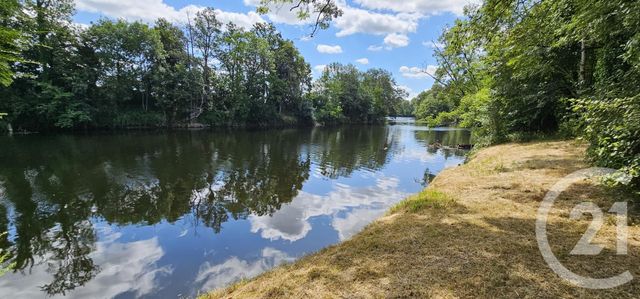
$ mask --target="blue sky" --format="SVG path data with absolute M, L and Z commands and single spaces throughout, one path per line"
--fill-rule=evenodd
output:
M 436 41 L 443 29 L 461 15 L 464 6 L 474 0 L 337 0 L 338 5 L 343 9 L 344 15 L 333 22 L 329 29 L 320 31 L 312 38 L 306 38 L 312 30 L 309 24 L 300 23 L 287 7 L 273 6 L 270 15 L 262 16 L 255 13 L 255 6 L 260 0 L 135 0 L 131 1 L 115 0 L 76 0 L 76 11 L 75 22 L 85 24 L 103 17 L 152 22 L 160 16 L 177 23 L 186 23 L 188 12 L 191 17 L 199 10 L 208 6 L 217 9 L 219 18 L 225 22 L 233 22 L 241 26 L 248 27 L 257 22 L 273 22 L 278 30 L 287 38 L 293 40 L 307 61 L 313 67 L 315 78 L 319 75 L 323 66 L 332 62 L 351 63 L 363 70 L 371 68 L 382 68 L 392 72 L 397 82 L 413 95 L 429 88 L 434 82 L 425 72 L 432 72 L 435 64 L 432 41 Z

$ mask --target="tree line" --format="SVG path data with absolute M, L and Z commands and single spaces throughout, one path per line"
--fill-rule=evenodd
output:
M 317 122 L 376 122 L 397 110 L 403 96 L 390 73 L 380 70 L 358 71 L 352 66 L 332 65 L 319 82 L 313 83 L 311 69 L 291 40 L 286 39 L 269 23 L 259 23 L 248 29 L 220 22 L 213 8 L 201 10 L 182 27 L 161 18 L 153 24 L 102 19 L 85 28 L 73 24 L 74 5 L 72 0 L 45 1 L 37 0 L 3 0 L 0 15 L 0 112 L 7 113 L 3 120 L 17 130 L 44 131 L 59 129 L 172 127 L 192 125 L 231 126 L 305 125 Z M 355 79 L 344 84 L 336 81 L 344 78 Z
M 486 0 L 482 5 L 467 7 L 464 17 L 445 30 L 438 41 L 432 41 L 438 64 L 437 71 L 431 75 L 436 82 L 432 88 L 422 93 L 413 100 L 416 116 L 433 126 L 454 125 L 472 128 L 480 142 L 488 144 L 550 134 L 582 137 L 590 143 L 589 156 L 598 165 L 622 169 L 626 175 L 617 178 L 619 182 L 640 185 L 640 83 L 640 2 L 620 0 Z

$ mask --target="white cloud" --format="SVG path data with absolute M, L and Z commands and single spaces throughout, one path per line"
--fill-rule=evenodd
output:
M 252 28 L 254 24 L 266 22 L 260 17 L 260 15 L 254 12 L 248 12 L 247 14 L 231 12 L 227 12 L 217 9 L 215 11 L 218 18 L 223 24 L 229 23 L 233 23 L 241 27 L 248 29 Z
M 411 88 L 405 85 L 400 85 L 397 87 L 405 91 L 408 95 L 407 99 L 411 99 L 418 95 L 417 94 L 412 88 Z
M 403 77 L 410 78 L 427 78 L 431 76 L 429 75 L 434 75 L 437 69 L 437 66 L 433 65 L 429 65 L 425 68 L 402 66 L 399 70 Z
M 432 15 L 446 12 L 450 12 L 460 16 L 463 12 L 464 6 L 470 4 L 476 4 L 482 2 L 478 0 L 411 0 L 355 0 L 355 2 L 366 8 L 380 10 L 387 10 L 397 12 L 407 12 L 415 13 L 415 12 L 427 15 Z
M 375 45 L 370 45 L 367 49 L 368 51 L 377 52 L 383 50 L 384 48 L 383 46 Z
M 402 33 L 415 32 L 418 27 L 418 22 L 422 15 L 411 12 L 404 12 L 396 14 L 379 13 L 349 6 L 344 0 L 339 0 L 335 2 L 343 12 L 342 16 L 334 20 L 335 27 L 339 29 L 336 35 L 338 37 L 342 37 L 358 33 L 372 34 L 377 35 L 385 35 L 397 32 Z M 316 20 L 312 17 L 306 20 L 299 20 L 297 17 L 298 10 L 290 11 L 293 5 L 290 3 L 268 4 L 269 12 L 267 15 L 270 20 L 276 23 L 280 23 L 292 25 L 298 25 L 311 24 Z M 244 5 L 256 7 L 260 5 L 260 0 L 244 0 Z
M 328 54 L 339 54 L 343 52 L 341 46 L 337 45 L 331 46 L 333 45 L 327 45 L 321 44 L 317 46 L 317 51 L 321 53 Z
M 267 16 L 271 22 L 292 25 L 300 25 L 309 24 L 313 23 L 312 17 L 305 20 L 300 20 L 298 17 L 298 10 L 291 10 L 292 4 L 290 3 L 270 3 L 267 7 L 269 8 L 269 12 Z M 243 1 L 246 6 L 256 7 L 261 5 L 259 0 L 245 0 Z
M 360 58 L 362 59 L 357 59 L 356 62 L 363 65 L 367 65 L 369 64 L 369 60 L 366 58 Z
M 424 41 L 423 43 L 422 41 L 422 45 L 429 48 L 435 48 L 440 49 L 444 48 L 444 44 L 439 42 L 428 41 Z
M 393 33 L 402 33 L 415 32 L 418 27 L 418 22 L 421 16 L 417 14 L 402 13 L 394 15 L 377 13 L 361 9 L 343 6 L 343 16 L 335 20 L 335 25 L 339 30 L 336 36 L 342 37 L 358 33 L 372 34 L 377 35 L 385 35 Z
M 164 18 L 174 22 L 187 22 L 187 16 L 194 17 L 197 12 L 206 8 L 202 6 L 188 5 L 178 10 L 174 7 L 169 5 L 162 0 L 142 0 L 130 1 L 108 0 L 75 0 L 76 7 L 79 11 L 83 11 L 102 14 L 109 17 L 116 18 L 123 18 L 129 20 L 141 20 L 147 22 L 152 22 L 160 18 Z M 225 24 L 230 22 L 244 28 L 250 28 L 257 23 L 264 22 L 261 16 L 255 12 L 242 13 L 228 12 L 217 9 L 215 11 L 219 20 Z
M 74 22 L 73 25 L 76 28 L 82 30 L 87 30 L 90 26 L 89 24 L 81 23 Z
M 409 45 L 409 39 L 406 35 L 402 34 L 393 33 L 388 35 L 384 38 L 384 43 L 388 46 L 394 48 L 405 47 Z
M 179 19 L 180 12 L 173 7 L 168 5 L 161 0 L 120 1 L 114 0 L 76 0 L 76 8 L 81 11 L 85 11 L 95 13 L 100 13 L 110 17 L 151 21 L 160 18 L 165 18 L 173 20 Z M 194 6 L 185 7 L 184 13 L 191 10 Z
M 396 13 L 381 13 L 369 10 L 349 6 L 344 0 L 339 0 L 335 2 L 343 12 L 342 16 L 334 20 L 333 24 L 338 30 L 336 37 L 343 37 L 359 33 L 386 36 L 385 41 L 387 51 L 393 48 L 408 46 L 409 40 L 406 34 L 416 32 L 418 28 L 420 19 L 425 15 L 409 10 Z M 269 19 L 275 23 L 279 23 L 299 25 L 312 23 L 310 19 L 303 21 L 298 20 L 296 10 L 291 11 L 292 3 L 283 4 L 269 4 L 270 11 L 268 15 Z M 251 6 L 258 6 L 261 0 L 244 0 L 245 4 Z M 369 51 L 379 51 L 384 48 L 381 46 L 370 46 Z
M 317 73 L 322 73 L 326 69 L 327 65 L 317 65 L 313 67 L 314 71 L 319 72 Z

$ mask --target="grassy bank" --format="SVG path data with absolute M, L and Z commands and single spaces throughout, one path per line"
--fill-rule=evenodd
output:
M 291 264 L 279 267 L 258 277 L 203 296 L 207 298 L 269 298 L 280 297 L 309 298 L 436 297 L 571 297 L 577 296 L 620 297 L 633 297 L 640 293 L 640 284 L 637 279 L 620 287 L 606 290 L 591 290 L 575 287 L 552 272 L 541 256 L 535 237 L 535 224 L 537 210 L 548 189 L 562 177 L 588 166 L 584 161 L 584 146 L 565 141 L 502 145 L 481 150 L 465 165 L 443 171 L 426 190 L 400 203 L 386 215 L 346 242 L 325 249 Z M 580 221 L 569 219 L 569 213 L 576 203 L 592 201 L 606 211 L 615 201 L 630 200 L 627 195 L 604 187 L 593 181 L 583 181 L 573 186 L 558 199 L 548 220 L 549 239 L 554 253 L 563 264 L 577 274 L 599 277 L 609 277 L 629 269 L 635 277 L 640 272 L 640 227 L 632 224 L 629 228 L 629 255 L 617 257 L 615 247 L 615 217 L 605 212 L 605 223 L 594 240 L 606 247 L 598 256 L 572 256 L 568 254 L 579 240 L 590 222 L 585 215 Z

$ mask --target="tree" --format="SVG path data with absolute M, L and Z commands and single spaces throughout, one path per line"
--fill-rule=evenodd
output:
M 161 47 L 161 52 L 155 55 L 157 61 L 154 62 L 152 80 L 152 95 L 156 100 L 159 107 L 164 111 L 167 127 L 173 127 L 178 119 L 190 119 L 191 115 L 189 110 L 191 97 L 198 86 L 191 80 L 195 76 L 190 69 L 190 58 L 186 48 L 187 41 L 182 30 L 164 19 L 158 19 L 153 29 L 159 36 Z
M 615 0 L 611 1 L 561 0 L 515 1 L 490 0 L 477 7 L 470 7 L 466 10 L 467 18 L 460 20 L 443 33 L 439 41 L 445 46 L 435 50 L 439 65 L 434 78 L 438 83 L 432 90 L 440 89 L 437 95 L 427 100 L 418 101 L 416 112 L 420 117 L 431 120 L 435 124 L 452 123 L 475 128 L 474 132 L 486 143 L 500 142 L 516 136 L 563 131 L 567 134 L 580 134 L 591 142 L 589 155 L 596 164 L 612 167 L 620 167 L 634 179 L 629 181 L 637 186 L 639 177 L 637 131 L 637 100 L 640 90 L 637 83 L 640 78 L 640 36 L 637 31 L 640 24 L 640 4 L 636 1 Z
M 399 88 L 389 72 L 379 69 L 372 69 L 362 73 L 354 65 L 343 65 L 336 62 L 327 66 L 321 77 L 316 83 L 311 96 L 313 100 L 316 114 L 316 120 L 323 123 L 348 122 L 378 122 L 390 114 L 395 114 L 397 105 L 406 96 L 406 92 Z
M 413 101 L 407 100 L 403 100 L 398 103 L 398 104 L 396 108 L 396 112 L 394 116 L 399 116 L 410 117 L 415 116 L 414 110 L 415 110 Z
M 85 36 L 88 43 L 95 53 L 97 74 L 96 83 L 99 95 L 94 104 L 103 114 L 96 120 L 100 123 L 113 126 L 148 126 L 147 121 L 139 117 L 140 113 L 150 115 L 153 111 L 155 103 L 151 95 L 151 87 L 154 63 L 164 59 L 164 53 L 158 32 L 154 30 L 147 25 L 139 22 L 128 23 L 122 20 L 115 22 L 103 19 L 88 29 Z M 134 110 L 136 114 L 129 114 Z M 108 123 L 115 119 L 115 123 Z
M 20 60 L 20 44 L 22 41 L 22 32 L 18 29 L 19 27 L 17 17 L 21 9 L 20 3 L 16 0 L 2 0 L 0 3 L 0 86 L 8 87 L 13 81 L 14 72 L 12 68 L 13 63 Z
M 217 20 L 215 10 L 210 7 L 198 12 L 195 19 L 195 24 L 193 28 L 189 28 L 193 35 L 193 45 L 199 52 L 201 59 L 201 66 L 203 77 L 203 88 L 200 102 L 198 107 L 192 112 L 191 119 L 197 118 L 210 103 L 212 78 L 213 74 L 211 64 L 214 58 L 214 54 L 218 46 L 217 45 L 221 37 L 221 29 L 222 23 Z
M 418 119 L 425 120 L 432 124 L 437 125 L 440 125 L 436 123 L 434 124 L 433 121 L 439 114 L 446 112 L 451 111 L 450 104 L 443 100 L 441 96 L 442 86 L 435 84 L 430 90 L 422 92 L 414 99 L 415 103 L 415 114 Z
M 406 92 L 398 87 L 391 73 L 385 70 L 379 69 L 371 69 L 363 73 L 362 92 L 368 95 L 372 104 L 369 118 L 374 119 L 380 119 L 389 115 L 396 115 L 398 106 L 403 100 L 407 96 Z
M 152 26 L 144 23 L 102 19 L 85 28 L 73 25 L 73 0 L 56 1 L 34 0 L 14 3 L 3 7 L 2 30 L 9 29 L 0 44 L 21 59 L 0 57 L 0 64 L 6 66 L 5 78 L 16 79 L 10 87 L 1 89 L 0 110 L 8 112 L 7 122 L 19 131 L 41 131 L 65 129 L 173 127 L 203 123 L 216 126 L 239 125 L 259 126 L 309 124 L 315 118 L 329 121 L 372 122 L 395 113 L 404 95 L 387 72 L 376 69 L 363 74 L 352 66 L 338 66 L 339 72 L 316 85 L 331 90 L 330 99 L 312 92 L 311 68 L 292 41 L 284 39 L 271 24 L 259 23 L 249 30 L 227 23 L 224 31 L 213 7 L 200 11 L 185 29 L 160 19 Z M 335 2 L 306 1 L 296 8 L 334 16 Z M 317 26 L 328 20 L 321 17 Z
M 54 127 L 64 128 L 83 123 L 90 119 L 85 105 L 76 98 L 71 96 L 77 87 L 74 76 L 79 67 L 76 63 L 78 41 L 71 23 L 71 16 L 73 12 L 73 1 L 23 1 L 21 10 L 26 15 L 35 16 L 31 18 L 21 17 L 19 13 L 12 19 L 23 32 L 22 38 L 23 42 L 20 55 L 22 62 L 14 64 L 14 71 L 21 74 L 7 92 L 5 96 L 10 107 L 11 122 L 16 122 L 20 124 L 20 128 L 32 130 L 44 130 Z

